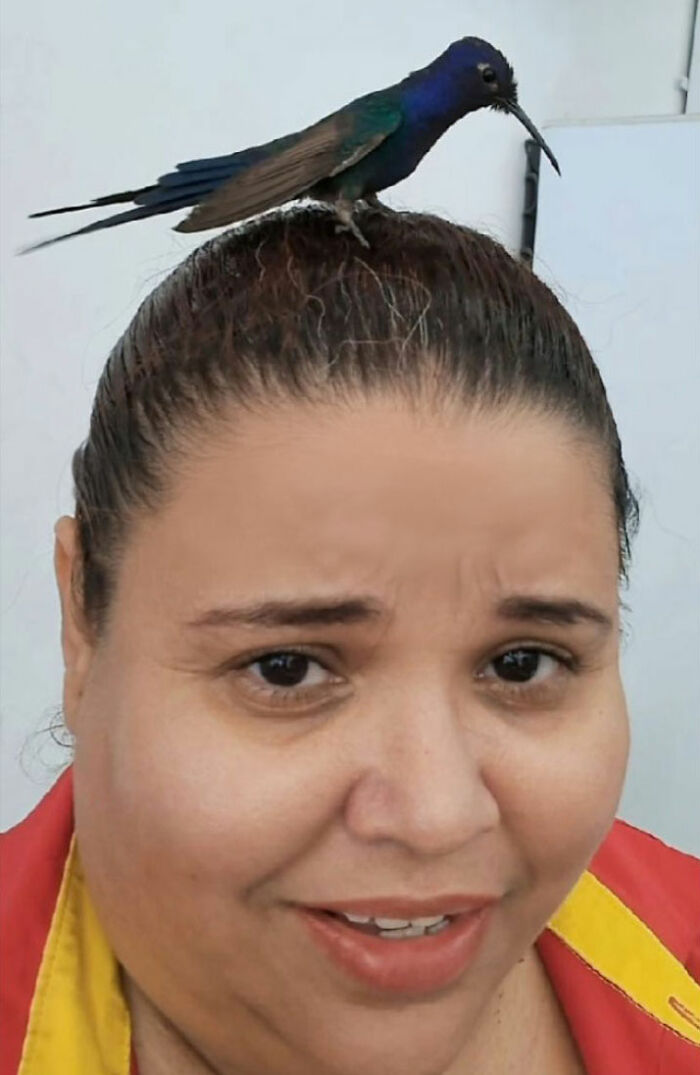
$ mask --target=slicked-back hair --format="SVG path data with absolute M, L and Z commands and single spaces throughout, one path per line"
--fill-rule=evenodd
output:
M 631 538 L 638 522 L 638 505 L 629 485 L 616 426 L 597 367 L 574 321 L 543 282 L 492 238 L 432 215 L 367 208 L 355 217 L 371 248 L 364 249 L 353 235 L 336 232 L 337 217 L 321 205 L 277 211 L 221 235 L 197 249 L 147 297 L 108 357 L 94 397 L 88 437 L 74 453 L 72 468 L 81 556 L 73 583 L 88 628 L 98 639 L 106 627 L 121 560 L 134 519 L 163 507 L 198 438 L 218 422 L 235 422 L 236 410 L 261 412 L 275 403 L 350 401 L 385 394 L 402 397 L 410 404 L 467 410 L 524 407 L 563 419 L 574 432 L 598 447 L 610 492 L 611 518 L 618 529 L 620 578 L 626 578 Z

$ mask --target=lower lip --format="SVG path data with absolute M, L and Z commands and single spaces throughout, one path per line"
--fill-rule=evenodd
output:
M 384 991 L 403 994 L 423 994 L 449 986 L 457 980 L 474 957 L 490 921 L 493 904 L 473 912 L 456 916 L 446 928 L 436 934 L 419 937 L 392 940 L 355 930 L 340 919 L 324 913 L 303 908 L 297 908 L 313 940 L 339 967 L 364 984 Z

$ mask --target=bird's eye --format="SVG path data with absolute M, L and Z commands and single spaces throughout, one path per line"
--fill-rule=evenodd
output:
M 497 78 L 496 73 L 493 68 L 489 66 L 485 66 L 481 71 L 482 79 L 485 83 L 490 84 L 496 82 Z

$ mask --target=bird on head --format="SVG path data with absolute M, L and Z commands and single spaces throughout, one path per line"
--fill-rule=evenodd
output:
M 559 165 L 544 139 L 518 103 L 517 87 L 512 67 L 501 52 L 483 39 L 466 37 L 452 43 L 439 57 L 392 86 L 365 94 L 308 127 L 266 143 L 221 156 L 184 161 L 149 185 L 93 199 L 89 202 L 30 214 L 34 218 L 123 203 L 136 206 L 72 231 L 25 247 L 23 253 L 83 234 L 192 206 L 190 213 L 174 227 L 176 231 L 188 233 L 228 225 L 298 198 L 310 198 L 332 204 L 339 221 L 338 230 L 349 230 L 363 246 L 369 245 L 352 216 L 357 203 L 380 204 L 376 194 L 409 176 L 435 142 L 454 123 L 468 113 L 487 107 L 515 115 L 559 172 Z

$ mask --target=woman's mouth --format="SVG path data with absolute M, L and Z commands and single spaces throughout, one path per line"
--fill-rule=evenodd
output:
M 441 989 L 455 982 L 473 959 L 490 921 L 493 905 L 493 901 L 475 909 L 459 913 L 416 917 L 411 919 L 388 918 L 303 907 L 296 908 L 312 940 L 333 963 L 354 978 L 375 989 L 408 995 L 416 995 Z
M 442 915 L 418 917 L 411 919 L 407 919 L 375 917 L 343 912 L 326 912 L 345 921 L 361 932 L 391 940 L 429 935 L 433 935 L 442 931 L 455 916 Z

